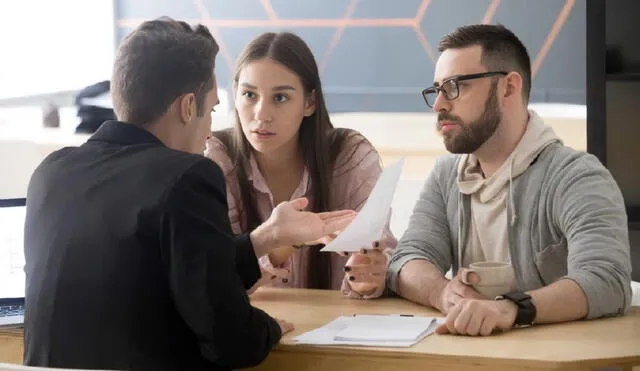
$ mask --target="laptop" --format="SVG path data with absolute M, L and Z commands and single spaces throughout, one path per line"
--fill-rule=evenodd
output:
M 24 323 L 25 283 L 25 273 L 24 268 L 25 264 L 24 251 L 24 229 L 26 213 L 26 198 L 17 198 L 15 199 L 0 199 L 0 328 L 15 327 L 22 327 Z

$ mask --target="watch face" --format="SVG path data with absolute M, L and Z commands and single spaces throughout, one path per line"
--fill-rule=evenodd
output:
M 535 319 L 536 315 L 536 310 L 535 306 L 531 300 L 530 296 L 524 293 L 520 292 L 513 292 L 503 295 L 503 297 L 515 303 L 518 308 L 514 326 L 518 328 L 523 327 L 527 327 L 532 325 Z

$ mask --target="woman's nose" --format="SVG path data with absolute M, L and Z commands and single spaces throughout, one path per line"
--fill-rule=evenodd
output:
M 257 121 L 262 121 L 267 122 L 271 121 L 272 117 L 272 114 L 271 109 L 269 104 L 263 100 L 262 100 L 255 105 L 255 110 L 254 114 L 256 122 Z

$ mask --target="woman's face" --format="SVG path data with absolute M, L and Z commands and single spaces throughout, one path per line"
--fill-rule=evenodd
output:
M 265 58 L 248 63 L 240 72 L 235 99 L 235 107 L 238 113 L 243 132 L 254 150 L 264 154 L 273 154 L 296 146 L 300 126 L 304 117 L 312 115 L 315 109 L 314 100 L 306 95 L 300 78 L 292 71 L 283 65 L 269 58 Z

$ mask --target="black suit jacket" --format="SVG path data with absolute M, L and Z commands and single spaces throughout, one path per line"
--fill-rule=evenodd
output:
M 132 125 L 113 121 L 105 123 L 82 147 L 62 149 L 48 156 L 33 174 L 28 190 L 25 235 L 26 272 L 27 276 L 24 361 L 26 365 L 55 367 L 142 370 L 221 370 L 252 366 L 261 362 L 282 336 L 277 322 L 262 311 L 251 306 L 245 290 L 253 285 L 261 275 L 248 235 L 233 237 L 228 217 L 224 177 L 217 165 L 204 157 L 170 149 L 148 131 Z

